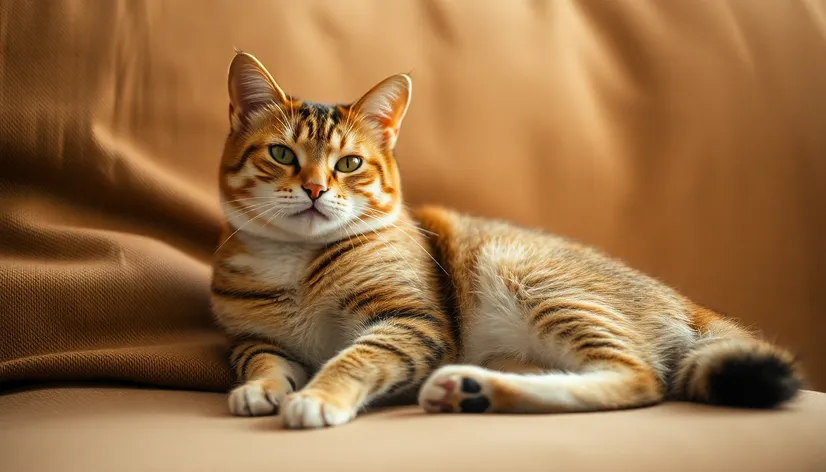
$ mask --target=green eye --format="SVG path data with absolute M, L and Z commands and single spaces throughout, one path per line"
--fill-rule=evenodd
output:
M 338 160 L 335 166 L 335 170 L 344 173 L 348 173 L 352 172 L 356 170 L 360 167 L 362 163 L 362 158 L 355 156 L 347 156 Z
M 284 165 L 294 165 L 296 162 L 296 156 L 294 152 L 289 148 L 283 145 L 271 145 L 269 148 L 269 152 L 273 159 L 277 162 Z

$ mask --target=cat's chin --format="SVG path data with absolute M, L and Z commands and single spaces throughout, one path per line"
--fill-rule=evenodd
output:
M 321 211 L 311 208 L 261 224 L 257 222 L 244 225 L 242 231 L 245 233 L 281 242 L 296 243 L 315 243 L 326 244 L 365 233 L 373 232 L 387 226 L 392 226 L 398 215 L 398 209 L 383 217 L 364 218 L 350 217 L 342 215 L 330 217 Z
M 297 236 L 302 237 L 308 240 L 315 240 L 323 237 L 328 234 L 337 230 L 340 226 L 337 222 L 315 210 L 310 209 L 285 219 L 284 223 L 284 228 Z
M 309 209 L 271 223 L 270 228 L 262 228 L 273 239 L 288 242 L 311 242 L 326 243 L 340 239 L 345 232 L 341 224 L 334 219 L 328 217 L 314 209 Z
M 314 221 L 328 221 L 331 219 L 314 206 L 289 216 L 288 218 L 295 220 L 306 220 L 311 222 Z

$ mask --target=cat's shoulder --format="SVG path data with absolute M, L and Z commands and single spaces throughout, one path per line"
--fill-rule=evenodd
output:
M 436 239 L 444 241 L 451 241 L 460 243 L 475 242 L 475 247 L 480 248 L 484 245 L 500 249 L 504 247 L 524 246 L 529 247 L 543 247 L 547 250 L 584 251 L 592 250 L 575 241 L 550 231 L 545 228 L 524 226 L 502 218 L 480 216 L 441 206 L 430 205 L 417 208 L 412 213 L 422 227 L 433 234 Z

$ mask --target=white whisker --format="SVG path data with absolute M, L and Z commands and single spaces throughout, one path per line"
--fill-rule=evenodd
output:
M 384 244 L 388 246 L 393 250 L 394 250 L 402 262 L 404 262 L 416 277 L 421 285 L 422 281 L 418 273 L 404 256 L 402 252 L 391 242 L 388 240 L 376 230 L 372 229 L 376 236 L 380 238 Z M 366 224 L 366 222 L 358 216 L 355 217 L 360 221 Z
M 277 208 L 275 202 L 272 207 L 260 213 L 256 216 L 243 224 L 237 229 L 225 240 L 216 248 L 215 253 L 216 253 L 236 234 L 245 226 L 255 220 L 264 215 Z
M 430 257 L 437 266 L 450 278 L 450 275 L 438 261 L 414 238 L 403 229 L 396 225 L 392 223 L 387 223 L 389 224 L 404 234 Z M 381 221 L 381 220 L 369 214 L 365 214 L 365 216 Z
M 396 253 L 401 260 L 403 262 L 409 267 L 412 273 L 416 276 L 417 280 L 421 283 L 421 279 L 418 273 L 404 256 L 402 252 L 390 241 L 388 240 L 375 229 L 371 229 L 382 241 L 386 245 L 396 252 Z M 367 224 L 363 219 L 358 216 L 355 217 L 363 223 Z M 376 219 L 369 215 L 364 215 L 372 218 Z
M 397 219 L 394 221 L 404 224 L 417 231 L 423 234 L 427 234 L 435 236 L 438 236 L 438 234 L 434 232 L 427 230 L 409 222 L 399 219 Z M 394 216 L 390 214 L 373 208 L 368 207 L 363 210 L 366 212 L 374 212 L 380 215 L 385 216 Z
M 343 133 L 346 136 L 350 134 L 355 125 L 358 118 L 359 118 L 359 114 L 358 110 L 351 109 L 348 113 L 346 122 L 345 123 L 345 129 Z
M 249 197 L 231 200 L 224 200 L 223 203 L 231 203 L 244 201 L 260 199 L 270 199 L 279 198 L 276 196 L 266 196 L 264 197 Z
M 264 224 L 265 226 L 270 224 L 271 221 L 275 218 L 283 215 L 286 213 L 286 209 L 282 208 L 282 209 L 278 211 L 271 216 L 267 220 Z
M 267 206 L 271 204 L 277 204 L 277 201 L 269 201 L 265 202 L 261 202 L 251 205 L 245 207 L 237 208 L 225 212 L 228 219 L 233 218 L 242 214 L 247 214 L 252 212 L 260 208 Z
M 275 106 L 280 113 L 283 118 L 283 122 L 280 117 L 279 120 L 285 128 L 285 132 L 287 129 L 293 137 L 293 139 L 296 139 L 295 135 L 294 128 L 292 121 L 287 118 L 286 114 L 282 108 L 282 107 L 277 104 Z

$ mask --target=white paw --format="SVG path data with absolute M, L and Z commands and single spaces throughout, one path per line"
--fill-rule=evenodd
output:
M 292 392 L 292 386 L 286 381 L 281 382 L 269 380 L 256 380 L 244 384 L 232 390 L 229 396 L 229 407 L 232 414 L 238 416 L 257 416 L 272 415 L 278 412 L 279 405 L 288 394 Z
M 303 391 L 288 396 L 284 402 L 281 414 L 285 428 L 298 429 L 315 428 L 345 424 L 353 419 L 356 415 L 355 409 L 342 408 L 329 401 L 324 400 L 322 395 L 312 391 Z
M 446 413 L 456 412 L 469 413 L 480 413 L 493 411 L 492 406 L 493 397 L 490 382 L 492 372 L 480 367 L 469 365 L 449 365 L 436 370 L 427 380 L 420 389 L 418 399 L 419 405 L 427 411 L 433 413 L 439 412 Z

